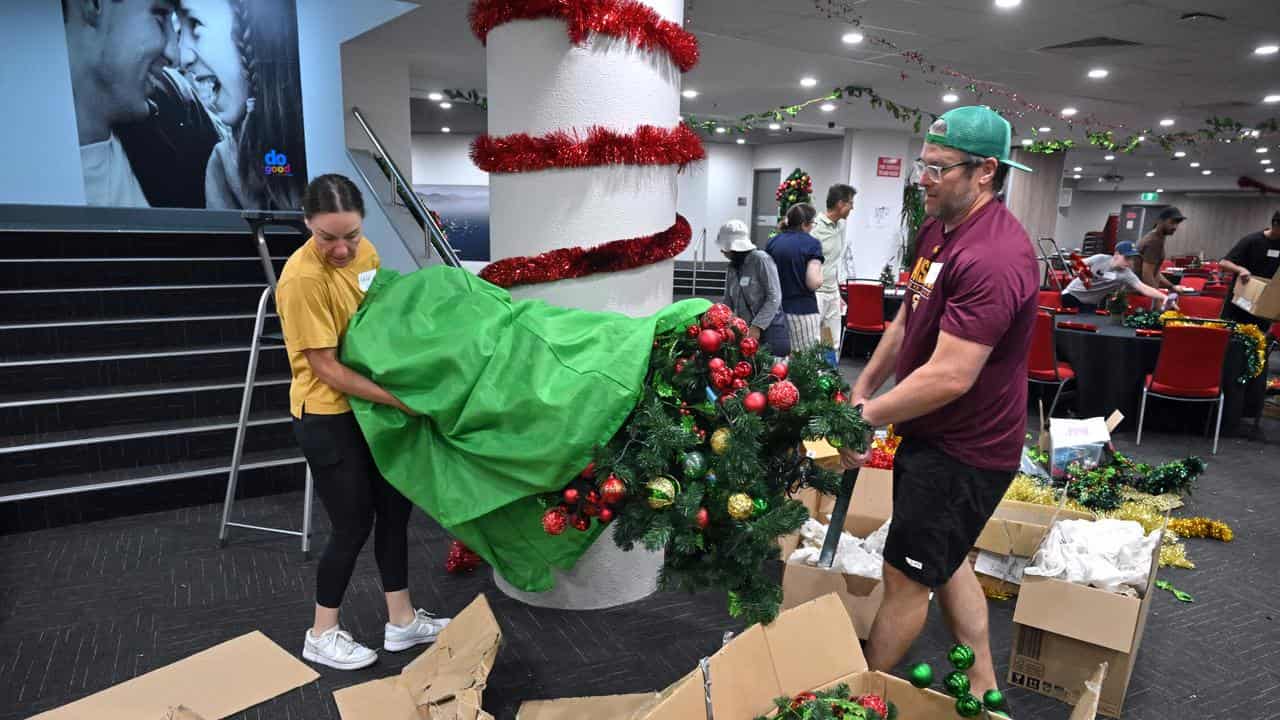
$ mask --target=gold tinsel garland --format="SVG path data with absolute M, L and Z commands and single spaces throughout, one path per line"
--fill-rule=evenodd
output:
M 1066 500 L 1065 508 L 1093 514 L 1099 518 L 1137 521 L 1149 533 L 1162 527 L 1167 513 L 1184 505 L 1176 494 L 1154 496 L 1126 487 L 1121 490 L 1125 500 L 1119 508 L 1111 511 L 1096 512 L 1071 499 Z M 1160 553 L 1160 566 L 1193 569 L 1196 565 L 1187 557 L 1185 545 L 1179 538 L 1204 537 L 1230 542 L 1234 533 L 1226 523 L 1202 517 L 1188 518 L 1170 518 Z M 1018 473 L 1005 495 L 1004 499 L 1057 507 L 1061 499 L 1057 490 L 1028 475 Z

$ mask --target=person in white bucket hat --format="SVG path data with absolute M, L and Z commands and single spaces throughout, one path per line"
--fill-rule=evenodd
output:
M 790 344 L 785 315 L 781 309 L 781 289 L 777 269 L 771 257 L 755 245 L 750 237 L 748 226 L 741 220 L 734 219 L 723 224 L 718 233 L 716 243 L 729 262 L 723 302 L 750 324 L 748 335 L 761 341 L 773 355 L 781 357 L 790 354 Z

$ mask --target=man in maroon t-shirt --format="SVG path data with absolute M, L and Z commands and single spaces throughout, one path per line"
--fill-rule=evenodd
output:
M 975 696 L 997 687 L 989 645 L 986 598 L 965 558 L 1019 468 L 1027 415 L 1027 358 L 1038 304 L 1036 260 L 1026 231 L 997 197 L 1009 168 L 1028 169 L 1009 160 L 1010 125 L 987 107 L 963 107 L 947 112 L 931 127 L 915 170 L 918 183 L 925 188 L 927 221 L 920 231 L 914 268 L 903 305 L 853 389 L 853 403 L 862 405 L 864 418 L 874 426 L 893 424 L 904 439 L 895 458 L 893 517 L 885 550 L 884 599 L 866 647 L 871 669 L 890 670 L 901 660 L 925 625 L 930 589 L 937 592 L 946 622 L 958 641 L 974 649 L 977 663 L 968 671 Z M 859 466 L 865 457 L 849 451 L 841 452 L 847 468 Z M 893 371 L 897 386 L 883 395 L 871 399 Z

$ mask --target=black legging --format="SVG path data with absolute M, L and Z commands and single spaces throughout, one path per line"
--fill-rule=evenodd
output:
M 325 608 L 339 608 L 358 557 L 371 530 L 375 530 L 375 557 L 381 576 L 384 593 L 407 589 L 407 526 L 412 504 L 381 476 L 353 414 L 349 412 L 338 415 L 307 415 L 293 422 L 295 434 L 313 473 L 315 489 L 330 518 L 333 531 L 318 565 L 316 602 Z

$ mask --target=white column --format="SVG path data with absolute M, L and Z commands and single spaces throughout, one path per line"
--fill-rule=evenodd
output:
M 642 124 L 671 127 L 679 122 L 680 73 L 664 51 L 643 51 L 616 37 L 593 35 L 582 46 L 571 45 L 563 20 L 548 19 L 505 23 L 490 32 L 487 43 L 488 133 L 498 136 L 521 132 L 538 135 L 557 130 L 585 131 L 594 125 L 629 133 Z M 657 233 L 675 222 L 677 181 L 675 166 L 610 166 L 490 176 L 490 231 L 492 259 L 532 255 L 563 247 L 588 246 Z M 663 555 L 639 550 L 625 554 L 616 547 L 610 533 L 605 533 L 569 572 L 556 572 L 556 588 L 544 593 L 520 592 L 494 574 L 502 592 L 533 605 L 575 609 L 604 608 L 638 600 L 654 592 Z M 672 301 L 673 260 L 628 271 L 512 288 L 514 298 L 539 298 L 557 305 L 593 310 L 608 310 L 638 316 L 654 313 Z M 668 21 L 682 23 L 682 0 L 641 0 Z
M 851 264 L 857 278 L 878 278 L 886 263 L 894 263 L 895 274 L 897 269 L 895 259 L 902 240 L 901 217 L 903 188 L 913 161 L 919 153 L 921 141 L 904 132 L 873 130 L 847 130 L 843 154 L 848 162 L 848 181 L 857 191 L 854 211 L 849 218 L 846 233 L 846 269 Z M 876 172 L 881 157 L 901 160 L 900 177 L 881 177 Z

